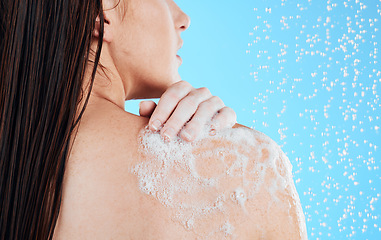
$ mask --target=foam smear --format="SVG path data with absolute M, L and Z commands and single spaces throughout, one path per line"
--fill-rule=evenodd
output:
M 194 232 L 199 239 L 236 239 L 238 235 L 237 229 L 249 218 L 258 219 L 256 226 L 252 226 L 261 237 L 266 237 L 266 221 L 272 221 L 266 216 L 275 205 L 284 204 L 284 210 L 290 212 L 291 207 L 296 205 L 298 216 L 293 216 L 291 211 L 289 219 L 298 221 L 302 220 L 300 224 L 305 224 L 299 198 L 292 180 L 291 171 L 292 167 L 286 156 L 274 142 L 262 133 L 247 128 L 229 129 L 218 132 L 215 136 L 204 135 L 191 144 L 178 138 L 169 142 L 164 142 L 159 134 L 153 133 L 146 128 L 141 134 L 141 152 L 144 157 L 142 161 L 131 170 L 138 177 L 140 190 L 146 194 L 152 196 L 165 206 L 171 209 L 173 213 L 172 220 L 182 225 L 186 230 Z

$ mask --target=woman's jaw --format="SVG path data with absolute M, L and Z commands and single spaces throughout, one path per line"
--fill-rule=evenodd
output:
M 100 62 L 104 68 L 98 68 L 94 85 L 92 91 L 94 95 L 101 96 L 124 108 L 124 101 L 132 99 L 159 98 L 169 86 L 181 80 L 178 69 L 182 63 L 182 59 L 177 53 L 183 44 L 180 34 L 188 28 L 190 23 L 189 17 L 171 0 L 164 1 L 160 0 L 124 0 L 123 3 L 115 8 L 105 11 L 104 36 Z M 100 29 L 95 29 L 93 36 L 92 50 L 96 51 Z M 127 6 L 123 18 L 118 8 L 123 5 Z M 86 79 L 90 80 L 91 71 L 87 71 Z M 113 0 L 105 0 L 106 3 Z M 96 28 L 101 26 L 96 24 Z M 93 65 L 89 64 L 90 69 Z

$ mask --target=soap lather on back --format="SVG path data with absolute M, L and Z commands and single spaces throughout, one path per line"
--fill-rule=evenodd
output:
M 307 239 L 305 220 L 298 195 L 292 177 L 292 167 L 287 157 L 276 143 L 264 134 L 251 129 L 241 127 L 222 131 L 213 136 L 204 136 L 192 143 L 185 142 L 179 139 L 169 142 L 164 142 L 159 135 L 146 130 L 140 134 L 140 152 L 143 160 L 130 170 L 138 177 L 139 188 L 142 192 L 154 198 L 171 211 L 171 219 L 178 224 L 182 225 L 185 230 L 193 232 L 200 239 Z

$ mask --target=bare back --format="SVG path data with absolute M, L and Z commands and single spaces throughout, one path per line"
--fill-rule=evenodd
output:
M 64 180 L 64 185 L 61 209 L 53 239 L 210 239 L 307 239 L 304 218 L 292 178 L 286 155 L 273 156 L 275 167 L 264 168 L 271 157 L 269 152 L 251 147 L 247 144 L 237 144 L 230 140 L 216 137 L 202 140 L 200 144 L 192 145 L 187 153 L 182 152 L 185 161 L 194 158 L 193 168 L 197 168 L 197 176 L 201 179 L 215 179 L 219 176 L 223 176 L 214 188 L 199 187 L 191 189 L 181 190 L 181 184 L 169 193 L 170 188 L 163 187 L 187 176 L 188 169 L 178 167 L 183 163 L 178 161 L 172 168 L 166 168 L 168 173 L 165 178 L 156 177 L 161 166 L 153 167 L 152 162 L 160 158 L 148 151 L 142 151 L 141 134 L 148 120 L 125 112 L 109 102 L 103 102 L 95 107 L 91 106 L 87 109 L 81 124 L 70 156 L 67 162 Z M 151 174 L 156 185 L 156 191 L 145 191 L 144 179 Z M 241 173 L 248 182 L 254 183 L 262 178 L 262 185 L 247 185 L 232 173 L 233 169 Z M 238 155 L 234 152 L 239 152 L 248 157 L 245 166 L 234 166 Z M 273 142 L 269 139 L 264 143 L 253 132 L 253 140 L 257 144 L 266 144 L 271 147 L 275 147 Z M 196 208 L 192 206 L 208 205 L 208 201 L 212 203 L 212 208 Z M 175 199 L 165 202 L 166 197 L 170 196 Z M 190 177 L 184 186 L 191 186 Z M 219 149 L 217 155 L 213 150 Z M 242 195 L 244 199 L 244 207 L 242 203 Z

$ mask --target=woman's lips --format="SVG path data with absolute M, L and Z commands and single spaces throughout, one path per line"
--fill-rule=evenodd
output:
M 180 66 L 182 63 L 182 58 L 178 55 L 176 55 L 177 58 L 180 62 Z

